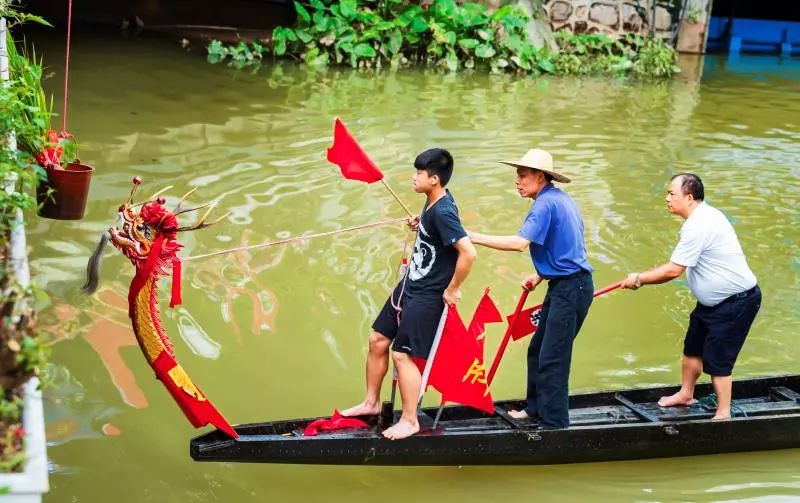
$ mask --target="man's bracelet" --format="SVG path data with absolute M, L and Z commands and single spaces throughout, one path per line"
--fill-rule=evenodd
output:
M 635 277 L 635 285 L 638 289 L 639 288 L 642 286 L 642 283 L 640 279 L 640 273 L 637 273 Z

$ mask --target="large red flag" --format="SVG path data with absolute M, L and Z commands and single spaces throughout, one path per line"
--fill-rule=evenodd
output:
M 542 304 L 541 304 L 520 312 L 519 314 L 520 320 L 514 323 L 514 314 L 507 316 L 508 324 L 514 324 L 511 334 L 513 340 L 518 340 L 525 337 L 530 334 L 534 333 L 538 327 L 541 314 Z
M 449 401 L 473 407 L 491 414 L 494 410 L 493 403 L 486 377 L 486 370 L 483 363 L 482 345 L 468 332 L 455 307 L 450 307 L 447 316 L 437 351 L 434 358 L 427 384 L 432 386 L 441 393 L 443 402 Z
M 338 165 L 344 177 L 348 179 L 357 180 L 369 183 L 379 181 L 383 178 L 383 174 L 351 135 L 341 120 L 336 118 L 334 128 L 334 142 L 327 152 L 327 160 L 332 163 Z
M 484 337 L 485 328 L 485 324 L 489 323 L 502 322 L 504 318 L 489 295 L 489 289 L 487 288 L 478 304 L 474 313 L 467 332 L 478 341 L 481 351 L 483 355 L 485 336 Z

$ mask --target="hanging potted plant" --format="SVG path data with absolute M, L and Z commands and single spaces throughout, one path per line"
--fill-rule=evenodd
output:
M 36 163 L 46 171 L 46 178 L 41 181 L 37 187 L 37 201 L 40 206 L 39 215 L 47 218 L 67 220 L 83 219 L 93 168 L 81 163 L 77 158 L 77 147 L 73 135 L 63 131 L 59 133 L 52 129 L 47 132 L 46 141 L 43 148 L 35 155 Z
M 51 127 L 52 108 L 52 98 L 48 101 L 42 85 L 42 63 L 32 48 L 29 54 L 18 54 L 9 35 L 8 50 L 12 76 L 23 83 L 27 91 L 20 97 L 27 104 L 24 120 L 28 126 L 23 133 L 18 135 L 17 140 L 19 149 L 31 155 L 40 169 L 40 181 L 36 190 L 39 215 L 48 218 L 67 220 L 82 219 L 84 214 L 93 168 L 80 162 L 77 157 L 77 144 L 73 135 L 65 131 L 57 132 Z

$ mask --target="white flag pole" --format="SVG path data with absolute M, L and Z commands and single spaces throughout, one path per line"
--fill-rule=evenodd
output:
M 421 385 L 418 402 L 418 407 L 420 407 L 422 402 L 431 370 L 444 328 L 448 313 L 448 305 L 445 303 L 432 345 L 422 376 Z

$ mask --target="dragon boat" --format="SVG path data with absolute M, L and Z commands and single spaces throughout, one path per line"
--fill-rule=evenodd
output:
M 800 374 L 735 381 L 733 387 L 732 420 L 712 421 L 715 405 L 703 399 L 691 406 L 663 408 L 656 405 L 659 397 L 677 392 L 678 386 L 642 388 L 574 395 L 570 397 L 570 427 L 563 429 L 539 429 L 535 421 L 513 419 L 507 411 L 523 407 L 523 400 L 496 401 L 494 415 L 464 406 L 446 406 L 437 425 L 433 428 L 437 408 L 422 409 L 420 413 L 421 432 L 409 438 L 395 441 L 382 438 L 381 431 L 392 424 L 398 414 L 387 401 L 380 415 L 359 418 L 370 424 L 367 428 L 325 432 L 315 436 L 303 436 L 304 428 L 319 417 L 239 425 L 234 427 L 239 438 L 233 438 L 221 431 L 213 431 L 193 438 L 190 443 L 190 456 L 197 461 L 355 465 L 529 465 L 629 460 L 779 449 L 800 447 Z M 696 396 L 710 395 L 713 391 L 709 383 L 696 387 Z
M 181 267 L 179 234 L 209 227 L 224 217 L 206 221 L 215 204 L 202 205 L 181 211 L 180 207 L 193 191 L 183 196 L 171 210 L 161 194 L 170 187 L 137 204 L 132 200 L 142 180 L 135 176 L 129 199 L 118 208 L 118 223 L 104 232 L 87 268 L 86 294 L 98 288 L 101 256 L 110 241 L 136 268 L 128 296 L 131 324 L 146 361 L 194 428 L 211 425 L 217 428 L 190 440 L 190 455 L 196 461 L 326 464 L 439 465 L 549 464 L 625 460 L 778 449 L 800 447 L 800 374 L 735 381 L 733 387 L 733 419 L 713 422 L 714 404 L 704 399 L 689 407 L 659 408 L 658 397 L 675 393 L 678 387 L 654 387 L 582 394 L 570 396 L 570 428 L 542 430 L 534 420 L 516 420 L 507 411 L 523 407 L 522 399 L 489 403 L 488 412 L 461 405 L 420 410 L 421 432 L 409 438 L 393 441 L 385 439 L 380 432 L 396 421 L 398 413 L 389 402 L 384 404 L 380 415 L 359 418 L 360 428 L 327 431 L 307 437 L 304 430 L 323 417 L 234 425 L 229 423 L 179 364 L 159 316 L 158 281 L 172 270 L 171 307 L 181 303 Z M 190 225 L 179 225 L 179 217 L 204 208 L 208 209 Z M 697 386 L 696 396 L 711 395 L 711 386 L 707 384 Z

